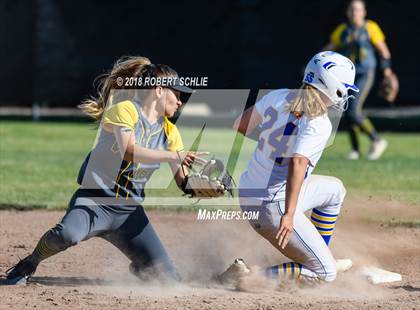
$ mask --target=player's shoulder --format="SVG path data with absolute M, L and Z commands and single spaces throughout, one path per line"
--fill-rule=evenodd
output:
M 273 114 L 273 111 L 281 111 L 282 106 L 284 105 L 285 99 L 288 93 L 288 89 L 275 89 L 277 90 L 272 90 L 267 93 L 260 99 L 259 99 L 255 105 L 256 110 L 261 116 L 265 116 L 268 112 L 268 114 Z
M 341 23 L 335 28 L 331 34 L 330 39 L 331 43 L 335 46 L 338 47 L 341 43 L 342 38 L 341 37 L 344 32 L 348 29 L 348 24 L 343 22 L 344 23 Z
M 328 134 L 331 132 L 332 128 L 332 124 L 327 114 L 323 114 L 325 115 L 318 116 L 314 118 L 310 118 L 305 115 L 302 116 L 301 125 L 307 127 L 316 134 Z
M 262 99 L 264 102 L 265 107 L 274 106 L 278 107 L 279 106 L 283 105 L 287 96 L 290 92 L 290 91 L 291 90 L 283 88 L 285 89 L 279 89 L 273 90 L 267 93 Z
M 370 19 L 367 19 L 366 22 L 366 27 L 368 27 L 379 28 L 379 24 L 376 22 Z
M 114 103 L 109 107 L 111 108 L 130 108 L 128 109 L 134 108 L 135 110 L 135 103 L 133 101 L 129 100 L 125 100 Z
M 283 89 L 277 89 L 269 91 L 265 96 L 272 98 L 278 98 L 287 96 L 287 95 L 290 91 L 290 90 L 286 88 L 281 88 Z
M 176 127 L 174 123 L 169 120 L 169 118 L 165 116 L 164 119 L 164 126 L 169 128 L 173 128 Z
M 164 119 L 164 126 L 163 124 L 165 134 L 167 138 L 168 146 L 168 150 L 171 151 L 180 151 L 184 149 L 184 148 L 181 136 L 179 130 L 178 130 L 176 125 L 170 121 L 166 116 Z
M 384 41 L 385 39 L 384 33 L 377 23 L 371 20 L 367 20 L 365 25 L 367 25 L 365 27 L 369 35 L 372 42 L 375 46 L 380 42 Z
M 345 22 L 341 22 L 343 23 L 340 23 L 336 26 L 335 31 L 339 32 L 342 31 L 348 27 L 348 24 Z
M 108 117 L 113 119 L 116 118 L 125 118 L 129 117 L 134 123 L 138 121 L 139 117 L 139 115 L 138 111 L 136 107 L 136 103 L 130 100 L 123 100 L 125 101 L 120 101 L 114 104 L 113 104 L 106 109 L 104 115 L 106 119 Z
M 340 36 L 342 32 L 346 30 L 348 28 L 348 24 L 345 22 L 341 22 L 343 23 L 338 24 L 334 29 L 332 33 L 332 36 Z
M 371 20 L 367 20 L 365 25 L 366 25 L 365 27 L 369 34 L 373 36 L 377 35 L 381 36 L 382 34 L 382 30 L 379 25 L 375 21 Z
M 179 134 L 179 132 L 176 125 L 167 118 L 169 117 L 164 117 L 164 129 L 167 135 L 178 134 Z
M 134 103 L 128 100 L 124 100 L 126 101 L 121 101 L 114 104 L 107 108 L 103 114 L 102 119 L 104 126 L 113 125 L 125 127 L 130 127 L 128 128 L 134 129 L 136 124 L 139 119 L 139 114 L 136 107 L 135 108 Z
M 111 105 L 107 110 L 107 111 L 111 111 L 115 113 L 122 112 L 129 113 L 137 117 L 138 117 L 138 112 L 134 102 L 130 100 L 123 100 L 125 101 L 120 101 L 116 103 Z

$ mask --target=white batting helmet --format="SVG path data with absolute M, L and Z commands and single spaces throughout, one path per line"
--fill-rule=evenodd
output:
M 333 105 L 343 110 L 349 97 L 348 92 L 349 89 L 359 93 L 359 89 L 354 85 L 355 75 L 355 67 L 351 60 L 344 56 L 338 53 L 330 51 L 324 51 L 326 52 L 321 52 L 312 57 L 305 69 L 303 80 L 303 82 L 314 87 L 323 93 L 332 101 Z

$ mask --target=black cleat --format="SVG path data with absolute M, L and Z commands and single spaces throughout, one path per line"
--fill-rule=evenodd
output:
M 37 264 L 31 254 L 24 259 L 19 261 L 15 266 L 11 268 L 6 271 L 7 276 L 6 280 L 6 284 L 13 285 L 26 285 L 28 279 L 35 273 L 38 263 Z

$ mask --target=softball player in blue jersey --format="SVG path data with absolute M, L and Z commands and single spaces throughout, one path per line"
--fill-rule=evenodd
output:
M 174 174 L 177 185 L 185 191 L 185 178 L 188 173 L 184 166 L 190 167 L 194 162 L 202 165 L 206 161 L 199 156 L 203 153 L 183 152 L 183 143 L 177 127 L 169 121 L 167 117 L 172 117 L 182 104 L 180 99 L 181 93 L 191 93 L 192 90 L 175 82 L 166 87 L 158 86 L 140 90 L 125 89 L 124 80 L 131 78 L 141 79 L 163 77 L 177 78 L 177 73 L 167 65 L 153 64 L 146 57 L 131 57 L 118 60 L 111 71 L 104 78 L 97 98 L 84 101 L 80 106 L 82 110 L 99 121 L 99 134 L 96 144 L 87 156 L 80 170 L 78 180 L 80 186 L 71 199 L 66 213 L 60 223 L 48 231 L 42 236 L 33 252 L 8 271 L 7 280 L 10 284 L 23 283 L 33 274 L 41 261 L 94 236 L 100 237 L 110 242 L 123 252 L 131 260 L 130 271 L 140 277 L 147 276 L 178 280 L 179 276 L 164 247 L 141 205 L 144 199 L 144 188 L 154 171 L 164 162 L 169 163 Z
M 311 174 L 320 158 L 332 131 L 332 125 L 326 111 L 332 106 L 342 109 L 347 100 L 349 90 L 359 91 L 354 84 L 355 67 L 349 59 L 335 52 L 323 52 L 314 56 L 307 65 L 301 89 L 297 90 L 281 89 L 270 92 L 240 116 L 234 126 L 240 133 L 259 141 L 246 170 L 241 176 L 239 196 L 242 211 L 259 211 L 259 218 L 249 221 L 254 230 L 271 243 L 274 247 L 292 261 L 268 268 L 264 271 L 270 278 L 285 275 L 312 281 L 332 281 L 336 278 L 337 264 L 328 246 L 346 191 L 341 181 L 334 177 Z M 305 217 L 305 212 L 311 210 L 311 219 Z M 243 273 L 246 269 L 236 268 Z

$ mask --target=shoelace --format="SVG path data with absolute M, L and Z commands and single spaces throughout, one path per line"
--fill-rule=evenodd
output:
M 18 255 L 19 261 L 17 264 L 6 270 L 6 274 L 8 274 L 15 268 L 20 264 L 21 264 L 22 261 L 23 263 L 23 259 L 21 259 Z

